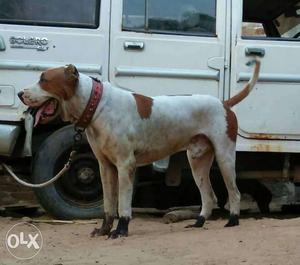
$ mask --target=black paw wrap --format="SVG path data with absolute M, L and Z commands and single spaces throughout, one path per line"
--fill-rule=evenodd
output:
M 129 217 L 120 217 L 119 220 L 116 230 L 112 231 L 109 236 L 109 238 L 114 239 L 121 237 L 127 237 L 128 235 L 128 227 L 130 219 Z
M 197 220 L 195 224 L 196 227 L 203 227 L 204 224 L 206 220 L 205 217 L 201 216 L 199 216 L 198 215 Z
M 225 226 L 225 227 L 229 227 L 238 226 L 239 224 L 239 216 L 237 215 L 230 215 L 229 221 L 228 222 Z
M 119 232 L 122 231 L 127 231 L 128 233 L 128 227 L 130 219 L 129 217 L 120 217 L 119 220 L 116 230 Z
M 203 227 L 204 224 L 206 220 L 205 217 L 201 216 L 198 216 L 196 221 L 195 224 L 186 226 L 186 228 L 191 228 L 196 227 L 200 228 L 198 227 Z

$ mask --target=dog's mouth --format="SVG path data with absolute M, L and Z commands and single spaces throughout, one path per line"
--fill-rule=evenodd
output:
M 31 107 L 29 108 L 29 112 L 33 115 L 35 119 L 34 122 L 34 127 L 38 125 L 39 124 L 44 124 L 49 122 L 55 115 L 57 111 L 58 107 L 58 102 L 56 99 L 52 98 L 51 98 L 38 107 Z

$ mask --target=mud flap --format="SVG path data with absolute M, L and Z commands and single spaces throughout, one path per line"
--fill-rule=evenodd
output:
M 24 126 L 25 124 L 26 135 L 23 150 L 22 155 L 25 156 L 32 156 L 32 134 L 33 130 L 34 118 L 29 112 L 26 112 L 25 115 L 25 119 Z

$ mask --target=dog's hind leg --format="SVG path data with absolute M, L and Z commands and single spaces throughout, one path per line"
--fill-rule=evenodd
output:
M 206 219 L 210 216 L 215 205 L 217 200 L 211 185 L 210 178 L 209 174 L 212 163 L 214 159 L 214 151 L 210 142 L 205 136 L 200 136 L 202 137 L 198 137 L 197 141 L 191 144 L 190 145 L 187 152 L 188 159 L 191 167 L 193 176 L 197 186 L 198 186 L 201 196 L 202 204 L 202 208 L 200 213 L 195 224 L 186 227 L 202 227 L 204 224 Z
M 118 177 L 117 170 L 115 166 L 105 159 L 101 159 L 101 161 L 99 164 L 102 184 L 103 192 L 104 206 L 104 210 L 105 214 L 102 225 L 100 229 L 96 228 L 94 230 L 91 234 L 92 237 L 97 236 L 109 235 L 113 225 L 114 219 L 117 213 L 118 185 Z
M 240 193 L 237 186 L 236 181 L 235 160 L 236 156 L 235 143 L 228 139 L 224 139 L 223 144 L 221 148 L 216 145 L 216 149 L 215 152 L 217 161 L 220 169 L 223 176 L 224 180 L 228 193 L 229 200 L 230 206 L 230 217 L 228 223 L 224 226 L 229 227 L 239 225 L 240 201 Z

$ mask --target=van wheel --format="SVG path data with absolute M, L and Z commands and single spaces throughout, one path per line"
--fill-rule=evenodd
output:
M 36 195 L 40 203 L 44 209 L 57 218 L 64 219 L 77 219 L 98 218 L 103 216 L 103 197 L 101 180 L 99 171 L 98 162 L 94 156 L 85 137 L 78 147 L 78 152 L 75 156 L 68 172 L 54 183 L 47 187 L 34 189 Z M 44 182 L 50 179 L 61 170 L 68 159 L 72 148 L 74 131 L 73 126 L 66 126 L 51 134 L 43 143 L 40 147 L 35 156 L 33 167 L 33 183 L 39 183 Z

